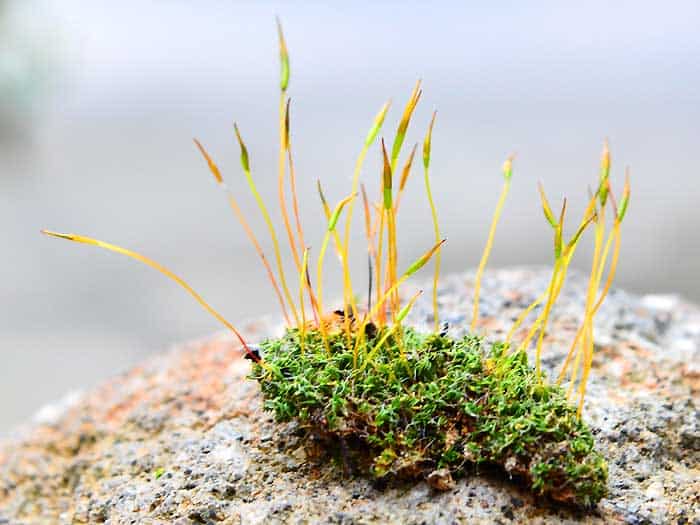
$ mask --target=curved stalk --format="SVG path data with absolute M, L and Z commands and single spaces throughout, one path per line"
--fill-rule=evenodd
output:
M 288 141 L 288 131 L 285 127 L 289 124 L 285 117 L 286 95 L 283 90 L 280 94 L 279 108 L 280 118 L 280 145 L 278 159 L 278 196 L 280 208 L 291 251 L 297 271 L 301 271 L 301 265 L 299 255 L 297 251 L 297 243 L 291 225 L 287 209 L 286 198 L 284 187 L 285 173 L 285 158 L 287 153 Z
M 302 321 L 300 328 L 300 351 L 302 355 L 304 352 L 306 327 L 307 323 L 304 296 L 304 292 L 306 281 L 306 273 L 308 266 L 309 249 L 307 248 L 303 252 L 302 268 L 299 274 L 299 296 Z
M 436 242 L 440 240 L 441 236 L 438 221 L 437 212 L 432 193 L 429 174 L 431 150 L 432 132 L 434 125 L 437 112 L 434 110 L 423 145 L 424 179 L 426 194 L 430 207 L 434 233 Z M 435 257 L 435 268 L 433 280 L 432 300 L 434 321 L 434 331 L 439 332 L 438 297 L 438 286 L 441 262 L 441 253 L 437 253 Z
M 548 291 L 546 291 L 541 295 L 526 308 L 518 317 L 512 326 L 507 335 L 506 339 L 506 343 L 510 344 L 517 328 L 522 325 L 525 319 L 531 312 L 535 308 L 546 299 L 548 295 Z
M 154 269 L 172 280 L 191 295 L 205 310 L 227 328 L 232 331 L 242 345 L 248 356 L 255 361 L 263 365 L 265 364 L 258 356 L 251 351 L 246 342 L 239 331 L 217 311 L 204 300 L 202 296 L 195 291 L 188 283 L 161 264 L 134 251 L 109 243 L 80 235 L 55 232 L 47 230 L 41 230 L 42 233 L 48 236 L 59 238 L 78 243 L 91 245 L 124 255 L 140 262 Z
M 474 333 L 479 315 L 479 302 L 482 276 L 491 251 L 497 225 L 499 221 L 506 198 L 510 188 L 510 182 L 512 174 L 512 155 L 505 163 L 503 169 L 505 179 L 503 187 L 493 216 L 486 243 L 475 278 L 472 320 L 470 326 L 470 331 Z
M 227 187 L 224 182 L 218 167 L 214 162 L 208 153 L 198 140 L 194 138 L 194 142 L 205 159 L 218 185 L 227 195 L 229 204 L 237 219 L 244 229 L 247 236 L 253 245 L 267 272 L 268 278 L 272 285 L 280 306 L 288 328 L 291 324 L 287 309 L 278 284 L 271 267 L 257 239 L 232 193 Z
M 284 293 L 286 299 L 292 311 L 297 327 L 300 321 L 298 313 L 287 284 L 283 267 L 280 248 L 275 229 L 268 211 L 261 196 L 258 191 L 251 174 L 248 153 L 239 131 L 238 127 L 234 123 L 234 129 L 241 151 L 241 164 L 247 181 L 251 191 L 260 209 L 272 240 L 273 244 L 278 272 Z

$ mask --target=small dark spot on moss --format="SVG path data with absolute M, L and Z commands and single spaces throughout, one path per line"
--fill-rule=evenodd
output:
M 515 508 L 519 508 L 523 507 L 524 503 L 524 502 L 521 498 L 513 497 L 511 499 L 511 503 Z
M 501 511 L 504 517 L 511 521 L 515 519 L 515 518 L 512 507 L 506 505 L 501 508 Z

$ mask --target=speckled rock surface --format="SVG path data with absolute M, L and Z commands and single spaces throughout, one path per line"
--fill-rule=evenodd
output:
M 228 334 L 188 344 L 151 359 L 92 391 L 72 394 L 40 411 L 33 421 L 0 446 L 0 524 L 89 523 L 189 524 L 204 523 L 238 524 L 313 523 L 361 524 L 544 523 L 700 523 L 700 415 L 696 404 L 700 385 L 700 310 L 674 296 L 634 296 L 613 291 L 599 314 L 596 338 L 597 353 L 584 416 L 595 430 L 598 447 L 609 460 L 609 495 L 595 510 L 585 513 L 559 508 L 538 500 L 496 471 L 481 471 L 457 481 L 452 491 L 436 492 L 423 482 L 377 488 L 363 478 L 346 479 L 330 465 L 307 461 L 293 424 L 278 426 L 262 411 L 258 385 L 245 379 L 250 366 Z M 547 287 L 547 271 L 520 269 L 488 273 L 484 282 L 481 330 L 496 338 L 504 334 L 519 311 Z M 545 365 L 554 371 L 562 360 L 580 320 L 585 280 L 573 274 L 555 311 L 547 340 Z M 472 289 L 472 274 L 444 278 L 439 300 L 455 336 L 464 330 Z M 420 327 L 431 320 L 427 300 L 412 311 L 412 323 Z M 245 329 L 252 341 L 271 333 L 271 323 L 259 322 Z

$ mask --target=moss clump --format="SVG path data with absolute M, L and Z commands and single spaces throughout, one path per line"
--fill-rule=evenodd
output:
M 454 475 L 464 474 L 470 465 L 495 464 L 524 481 L 535 493 L 574 505 L 593 506 L 606 494 L 607 463 L 594 448 L 593 435 L 568 402 L 562 389 L 538 379 L 524 352 L 508 353 L 506 345 L 496 344 L 487 350 L 481 338 L 471 335 L 457 341 L 439 334 L 424 335 L 405 327 L 400 332 L 400 339 L 390 336 L 385 347 L 368 362 L 362 361 L 382 335 L 382 329 L 359 351 L 360 362 L 353 366 L 353 349 L 347 347 L 344 333 L 329 334 L 331 353 L 326 353 L 319 331 L 306 332 L 303 350 L 296 330 L 289 330 L 283 338 L 265 341 L 262 347 L 267 368 L 254 364 L 253 377 L 261 384 L 266 409 L 272 411 L 280 422 L 296 419 L 308 430 L 311 443 L 320 441 L 322 450 L 339 450 L 344 462 L 374 478 L 422 478 L 439 469 Z
M 562 501 L 585 506 L 596 504 L 605 494 L 606 463 L 594 449 L 591 432 L 580 419 L 594 354 L 594 319 L 611 286 L 616 271 L 620 245 L 620 226 L 629 203 L 630 185 L 627 179 L 618 206 L 610 185 L 610 151 L 604 145 L 598 184 L 571 239 L 564 240 L 566 199 L 557 218 L 540 186 L 541 207 L 554 235 L 554 265 L 547 289 L 522 312 L 510 329 L 505 342 L 485 351 L 482 340 L 474 336 L 455 341 L 441 335 L 422 335 L 401 326 L 422 290 L 402 305 L 400 286 L 434 259 L 432 301 L 435 332 L 439 329 L 438 287 L 443 239 L 430 183 L 431 148 L 435 111 L 425 134 L 422 151 L 424 182 L 435 236 L 434 244 L 400 274 L 397 263 L 397 214 L 418 144 L 410 151 L 401 169 L 402 146 L 422 92 L 419 80 L 405 105 L 391 143 L 381 130 L 391 103 L 384 104 L 375 116 L 355 162 L 350 193 L 331 210 L 318 182 L 318 192 L 328 222 L 315 267 L 315 285 L 311 279 L 313 266 L 300 219 L 296 180 L 290 137 L 289 56 L 281 27 L 278 23 L 280 66 L 278 197 L 286 234 L 299 279 L 286 279 L 279 236 L 255 182 L 248 151 L 238 126 L 234 124 L 242 171 L 265 222 L 274 251 L 274 269 L 217 164 L 198 140 L 194 140 L 217 184 L 221 187 L 266 271 L 289 330 L 283 338 L 264 343 L 265 358 L 253 351 L 237 328 L 180 277 L 157 261 L 126 248 L 82 235 L 41 230 L 49 236 L 98 247 L 138 260 L 174 281 L 235 336 L 254 364 L 254 374 L 266 397 L 266 405 L 282 422 L 297 418 L 322 445 L 318 452 L 339 449 L 346 467 L 355 464 L 373 477 L 425 477 L 437 488 L 449 486 L 452 475 L 464 473 L 468 465 L 496 464 L 528 483 L 535 492 Z M 556 382 L 568 381 L 570 393 L 575 391 L 579 407 L 574 410 L 560 388 L 548 384 L 539 372 L 549 317 L 563 287 L 577 245 L 590 225 L 595 229 L 595 242 L 584 316 Z M 361 317 L 349 264 L 354 204 L 361 188 L 369 269 L 368 307 Z M 478 329 L 481 281 L 513 175 L 512 155 L 502 166 L 504 181 L 474 281 L 471 331 Z M 342 267 L 344 312 L 339 310 L 341 323 L 323 308 L 324 259 L 330 246 L 334 246 Z M 364 163 L 375 141 L 381 145 L 381 189 L 378 200 L 371 202 L 360 179 Z M 515 351 L 508 351 L 519 328 L 539 305 L 540 312 Z M 534 371 L 529 367 L 524 351 L 536 340 Z M 289 181 L 294 224 L 288 209 L 285 183 Z M 338 225 L 344 208 L 346 212 L 343 238 Z M 289 286 L 298 281 L 298 296 Z

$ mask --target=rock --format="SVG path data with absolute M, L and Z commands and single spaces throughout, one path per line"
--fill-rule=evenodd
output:
M 615 290 L 600 310 L 596 328 L 596 354 L 584 416 L 595 430 L 598 448 L 609 461 L 609 496 L 590 512 L 559 507 L 536 499 L 502 471 L 482 467 L 463 479 L 450 480 L 435 474 L 438 491 L 425 482 L 378 486 L 363 478 L 346 478 L 338 465 L 313 463 L 305 456 L 296 425 L 276 425 L 264 411 L 257 384 L 246 379 L 250 366 L 231 337 L 222 335 L 187 344 L 149 360 L 93 390 L 71 396 L 41 411 L 38 417 L 0 445 L 0 523 L 22 524 L 67 523 L 221 524 L 330 523 L 357 524 L 413 523 L 440 524 L 465 523 L 700 523 L 700 414 L 696 402 L 700 386 L 696 365 L 700 360 L 700 310 L 675 296 L 639 297 Z M 513 269 L 487 273 L 483 283 L 480 329 L 492 338 L 502 337 L 522 308 L 546 288 L 550 273 L 544 270 Z M 581 318 L 586 280 L 573 273 L 552 316 L 543 365 L 551 375 L 561 363 Z M 448 320 L 453 336 L 465 332 L 474 278 L 471 274 L 446 277 L 439 295 L 442 317 Z M 412 309 L 410 323 L 427 329 L 432 316 L 429 297 Z M 273 333 L 273 323 L 259 321 L 245 330 L 252 342 Z
M 442 491 L 450 490 L 454 488 L 455 484 L 449 469 L 444 468 L 433 471 L 426 478 L 428 485 L 437 490 Z

